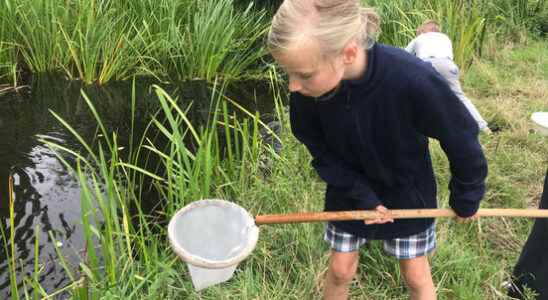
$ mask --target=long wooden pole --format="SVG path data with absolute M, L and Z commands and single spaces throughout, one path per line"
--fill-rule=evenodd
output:
M 300 223 L 307 222 L 342 221 L 373 219 L 378 217 L 377 211 L 363 210 L 357 210 L 355 211 L 319 212 L 303 212 L 287 214 L 271 215 L 260 215 L 255 217 L 255 222 L 257 225 L 270 224 Z M 483 217 L 516 217 L 539 218 L 548 218 L 548 209 L 479 209 L 476 216 Z M 448 209 L 395 209 L 389 211 L 394 219 L 425 218 L 450 217 L 456 217 L 455 211 Z

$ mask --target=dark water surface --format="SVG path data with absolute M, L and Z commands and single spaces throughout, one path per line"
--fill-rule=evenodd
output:
M 38 225 L 39 237 L 39 261 L 43 268 L 40 274 L 40 282 L 45 290 L 50 293 L 68 284 L 68 280 L 58 260 L 50 234 L 68 262 L 76 265 L 84 248 L 81 226 L 80 191 L 75 177 L 65 168 L 52 151 L 38 140 L 37 135 L 46 135 L 54 138 L 58 143 L 75 150 L 81 149 L 79 143 L 52 115 L 49 110 L 57 113 L 89 141 L 96 135 L 97 124 L 80 93 L 83 89 L 95 106 L 108 130 L 117 132 L 120 145 L 127 145 L 129 136 L 131 115 L 131 82 L 114 83 L 104 87 L 83 87 L 77 82 L 68 82 L 58 78 L 33 79 L 30 88 L 19 93 L 0 96 L 0 225 L 7 235 L 7 249 L 11 249 L 8 187 L 8 178 L 12 176 L 14 184 L 14 204 L 15 256 L 17 263 L 17 275 L 33 274 L 35 231 Z M 188 116 L 197 122 L 206 119 L 209 113 L 209 90 L 204 82 L 197 81 L 183 84 L 164 86 L 170 95 L 179 97 L 185 103 L 193 102 L 193 109 Z M 258 111 L 263 115 L 269 114 L 274 108 L 265 83 L 240 83 L 229 89 L 234 98 L 251 111 Z M 157 99 L 150 89 L 151 81 L 138 81 L 136 85 L 136 137 L 138 138 L 157 107 Z M 7 299 L 11 293 L 7 260 L 10 256 L 3 246 L 0 250 L 0 299 Z

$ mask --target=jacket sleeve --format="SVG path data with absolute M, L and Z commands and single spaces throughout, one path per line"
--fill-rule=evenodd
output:
M 312 100 L 303 99 L 292 93 L 290 100 L 290 119 L 292 131 L 295 137 L 306 146 L 312 157 L 312 165 L 317 172 L 321 179 L 331 186 L 340 189 L 345 197 L 356 201 L 359 209 L 372 209 L 381 204 L 381 202 L 375 193 L 371 188 L 366 177 L 347 166 L 342 159 L 330 151 L 325 140 L 319 119 L 317 116 L 315 104 Z
M 478 126 L 464 105 L 452 91 L 442 76 L 433 71 L 413 77 L 413 86 L 411 92 L 414 96 L 414 118 L 417 129 L 420 133 L 438 140 L 450 163 L 451 177 L 449 184 L 450 195 L 449 204 L 460 217 L 467 217 L 475 214 L 485 193 L 485 179 L 487 175 L 487 162 L 478 139 Z

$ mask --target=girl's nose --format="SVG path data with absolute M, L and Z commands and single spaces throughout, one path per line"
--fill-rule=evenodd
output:
M 288 88 L 290 92 L 297 92 L 302 89 L 302 86 L 299 81 L 294 79 L 295 78 L 289 78 L 289 84 Z

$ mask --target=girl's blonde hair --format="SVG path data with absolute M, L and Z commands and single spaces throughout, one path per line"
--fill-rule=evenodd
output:
M 284 0 L 273 19 L 268 36 L 268 47 L 271 52 L 276 52 L 296 47 L 301 43 L 311 38 L 315 39 L 320 44 L 320 53 L 324 56 L 337 54 L 351 41 L 356 38 L 367 50 L 373 45 L 377 38 L 380 29 L 379 25 L 380 19 L 374 9 L 362 7 L 359 0 Z

